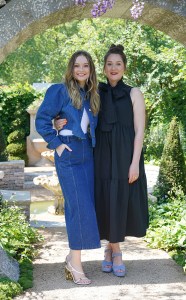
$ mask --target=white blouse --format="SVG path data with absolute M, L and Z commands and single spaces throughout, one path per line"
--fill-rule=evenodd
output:
M 89 124 L 89 120 L 88 115 L 84 107 L 82 118 L 81 121 L 81 126 L 82 130 L 84 133 L 85 134 L 87 133 L 87 129 Z M 62 129 L 59 133 L 60 135 L 65 136 L 73 135 L 72 131 L 67 129 Z

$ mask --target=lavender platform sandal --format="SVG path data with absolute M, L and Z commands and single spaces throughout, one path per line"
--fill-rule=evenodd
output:
M 108 262 L 110 261 L 103 260 L 102 263 L 102 271 L 108 273 L 112 272 L 112 265 L 113 265 L 112 261 Z M 105 253 L 106 254 L 104 255 L 105 257 L 107 252 L 110 252 L 111 255 L 112 251 L 111 249 L 105 249 L 104 253 Z
M 120 265 L 116 265 L 113 263 L 112 267 L 114 275 L 120 277 L 124 277 L 126 273 L 126 269 L 124 264 L 123 263 Z M 121 256 L 122 256 L 122 253 L 112 253 L 112 258 L 114 261 L 114 257 Z

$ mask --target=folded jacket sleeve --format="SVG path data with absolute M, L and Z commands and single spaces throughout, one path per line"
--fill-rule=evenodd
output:
M 35 123 L 36 129 L 38 132 L 48 144 L 46 148 L 53 149 L 54 149 L 61 145 L 62 143 L 59 136 L 57 135 L 57 131 L 53 128 L 53 124 L 52 120 L 61 112 L 64 102 L 66 94 L 64 89 L 64 85 L 60 84 L 55 84 L 53 85 L 47 89 L 44 99 L 37 112 L 36 117 Z

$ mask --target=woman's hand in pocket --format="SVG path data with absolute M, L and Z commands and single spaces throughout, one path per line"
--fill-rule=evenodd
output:
M 72 150 L 69 146 L 65 144 L 62 144 L 56 148 L 56 151 L 59 157 L 61 156 L 65 148 L 69 151 L 73 151 Z

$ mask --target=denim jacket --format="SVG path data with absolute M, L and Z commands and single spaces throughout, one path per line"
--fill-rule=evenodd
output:
M 60 137 L 57 131 L 53 127 L 52 121 L 56 116 L 60 115 L 60 118 L 67 119 L 67 124 L 62 128 L 72 130 L 73 135 L 81 139 L 85 139 L 85 135 L 82 130 L 80 125 L 81 121 L 79 116 L 78 109 L 73 106 L 71 99 L 68 93 L 67 87 L 62 83 L 60 84 L 55 84 L 49 87 L 46 92 L 45 97 L 36 115 L 35 125 L 38 132 L 48 144 L 47 148 L 51 149 L 55 149 L 62 144 Z M 95 130 L 97 123 L 97 116 L 94 116 L 91 110 L 90 103 L 90 99 L 86 99 L 84 103 L 85 103 L 85 108 L 89 118 L 90 124 L 90 133 L 92 140 L 92 146 L 95 147 Z M 80 93 L 82 98 L 85 97 L 85 92 L 80 88 Z

